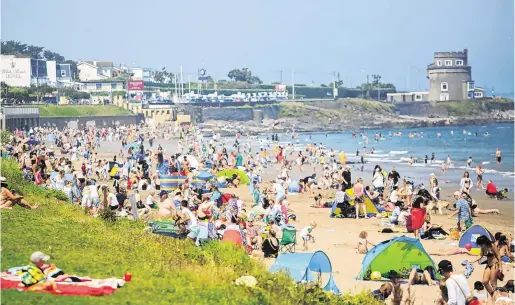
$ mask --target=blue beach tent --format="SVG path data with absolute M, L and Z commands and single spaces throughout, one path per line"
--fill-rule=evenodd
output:
M 467 244 L 471 245 L 470 253 L 474 255 L 480 255 L 480 247 L 476 243 L 477 238 L 483 235 L 493 242 L 495 239 L 493 235 L 484 227 L 478 224 L 476 224 L 467 229 L 461 236 L 458 244 L 460 248 L 465 248 Z
M 433 261 L 427 253 L 418 239 L 405 236 L 401 236 L 382 242 L 369 250 L 363 259 L 362 264 L 362 269 L 357 279 L 366 280 L 370 280 L 371 272 L 380 272 L 381 276 L 387 278 L 390 271 L 396 271 L 402 278 L 407 278 L 412 269 L 418 269 L 423 270 L 428 267 L 432 267 L 435 272 L 437 269 Z M 436 279 L 439 279 L 439 275 L 435 274 Z
M 321 251 L 317 251 L 314 253 L 286 253 L 280 254 L 274 263 L 270 268 L 269 271 L 273 273 L 284 271 L 297 283 L 304 282 L 312 282 L 317 280 L 317 275 L 321 276 L 323 273 L 329 275 L 329 279 L 325 286 L 323 287 L 324 291 L 331 291 L 337 295 L 342 295 L 334 280 L 332 273 L 332 268 L 331 263 L 327 255 Z

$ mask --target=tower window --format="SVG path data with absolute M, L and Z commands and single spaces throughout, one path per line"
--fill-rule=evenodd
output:
M 445 66 L 452 66 L 452 60 L 445 60 Z
M 456 60 L 456 65 L 459 66 L 463 66 L 463 60 Z
M 441 85 L 441 91 L 448 91 L 448 83 L 446 82 L 442 82 Z

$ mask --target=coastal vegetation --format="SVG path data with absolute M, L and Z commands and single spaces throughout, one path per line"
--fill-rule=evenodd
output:
M 122 115 L 129 115 L 133 113 L 123 108 L 111 105 L 39 105 L 40 117 L 62 117 L 85 116 L 99 116 Z
M 30 304 L 218 304 L 304 304 L 379 305 L 377 301 L 365 293 L 340 297 L 324 292 L 316 286 L 297 285 L 284 274 L 271 274 L 258 262 L 250 257 L 242 250 L 231 245 L 214 242 L 199 248 L 189 241 L 145 233 L 143 223 L 127 220 L 108 222 L 86 215 L 82 209 L 62 202 L 64 194 L 43 189 L 25 181 L 15 161 L 3 159 L 1 165 L 2 175 L 6 177 L 11 187 L 26 196 L 27 201 L 41 205 L 37 210 L 16 209 L 3 211 L 1 215 L 2 250 L 1 255 L 3 269 L 27 264 L 31 253 L 35 251 L 42 251 L 51 256 L 51 262 L 67 273 L 97 278 L 122 277 L 125 272 L 132 273 L 132 280 L 111 296 L 101 297 L 72 297 L 38 293 L 20 292 L 16 290 L 2 290 L 2 303 L 15 305 Z M 244 275 L 251 275 L 257 279 L 257 285 L 253 287 L 236 286 L 233 281 Z
M 450 116 L 458 117 L 462 116 L 477 115 L 487 113 L 498 110 L 505 110 L 510 104 L 513 111 L 513 100 L 504 98 L 503 99 L 485 100 L 472 100 L 458 101 L 436 102 L 434 106 L 440 106 L 445 108 L 448 112 Z M 504 104 L 507 106 L 501 108 L 500 106 Z

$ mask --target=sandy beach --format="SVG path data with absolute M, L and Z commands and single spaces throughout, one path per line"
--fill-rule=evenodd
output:
M 314 220 L 318 225 L 313 234 L 316 238 L 316 243 L 310 243 L 307 253 L 322 250 L 329 256 L 332 264 L 336 283 L 344 293 L 357 292 L 367 289 L 371 290 L 380 288 L 381 282 L 355 280 L 361 269 L 361 263 L 364 255 L 358 254 L 356 248 L 359 232 L 368 231 L 368 240 L 375 244 L 401 235 L 414 236 L 400 226 L 393 229 L 401 233 L 385 234 L 379 232 L 383 229 L 380 219 L 341 219 L 329 217 L 330 208 L 313 208 L 309 206 L 314 203 L 313 194 L 288 195 L 289 207 L 297 217 L 293 224 L 298 231 Z M 508 234 L 514 231 L 514 220 L 513 193 L 509 194 L 511 198 L 501 201 L 489 198 L 484 193 L 473 189 L 472 194 L 481 209 L 500 209 L 501 215 L 482 215 L 474 218 L 474 223 L 483 225 L 493 233 L 500 231 Z M 473 260 L 477 258 L 466 254 L 447 256 L 436 256 L 442 252 L 449 251 L 457 247 L 457 241 L 447 240 L 423 240 L 422 244 L 437 265 L 440 260 L 449 259 L 460 273 L 464 270 L 460 263 L 464 260 Z M 416 304 L 432 305 L 439 294 L 438 286 L 417 285 L 412 287 L 412 292 L 416 300 Z M 102 142 L 97 157 L 112 160 L 114 152 L 119 152 L 120 142 Z M 365 185 L 371 184 L 371 172 L 375 163 L 365 165 L 361 173 L 361 166 L 355 166 L 351 169 L 353 180 L 360 176 L 364 178 Z M 444 210 L 444 215 L 432 215 L 432 223 L 440 225 L 447 231 L 456 224 L 455 218 L 449 219 L 450 212 Z M 443 179 L 448 182 L 442 186 L 442 198 L 454 204 L 453 193 L 458 187 L 460 181 Z M 245 205 L 250 206 L 252 199 L 248 187 L 243 185 L 237 188 L 226 189 L 222 191 L 236 194 L 242 199 Z M 166 151 L 166 156 L 175 151 L 177 140 L 173 139 L 167 141 L 159 138 L 154 145 L 155 150 L 160 143 Z M 474 272 L 468 280 L 469 286 L 473 287 L 474 282 L 482 279 L 483 267 L 476 264 Z M 291 170 L 290 175 L 294 180 L 312 174 L 312 168 L 305 166 L 305 171 L 301 173 L 296 166 Z M 267 169 L 263 175 L 263 184 L 275 178 L 278 170 L 277 164 Z M 421 180 L 428 175 L 419 169 L 410 170 L 403 167 L 398 167 L 402 177 L 405 172 L 413 173 L 422 172 L 416 178 Z M 335 194 L 334 190 L 315 192 L 324 195 L 324 201 L 331 201 Z M 505 280 L 513 279 L 513 267 L 506 265 L 504 269 L 506 275 Z M 392 164 L 380 164 L 388 171 L 392 168 Z M 266 259 L 263 264 L 270 266 L 274 261 L 270 259 Z M 301 241 L 298 240 L 297 251 L 302 253 Z M 408 285 L 403 283 L 404 294 L 406 298 Z M 448 173 L 449 177 L 457 176 Z M 506 282 L 499 282 L 500 286 Z

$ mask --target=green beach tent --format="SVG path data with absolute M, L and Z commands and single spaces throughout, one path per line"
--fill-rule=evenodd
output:
M 412 269 L 418 269 L 423 270 L 427 267 L 432 267 L 435 272 L 434 277 L 439 280 L 439 276 L 436 272 L 437 269 L 433 261 L 427 253 L 418 239 L 405 236 L 400 236 L 383 242 L 370 249 L 365 256 L 362 262 L 362 269 L 359 275 L 358 279 L 365 280 L 370 280 L 371 272 L 380 272 L 382 277 L 387 278 L 391 270 L 395 271 L 404 278 L 407 278 Z
M 237 169 L 227 169 L 220 171 L 217 175 L 216 174 L 217 178 L 222 177 L 230 178 L 234 175 L 233 174 L 239 175 L 238 176 L 240 180 L 240 184 L 247 185 L 250 183 L 250 179 L 247 175 L 246 173 L 241 170 Z

